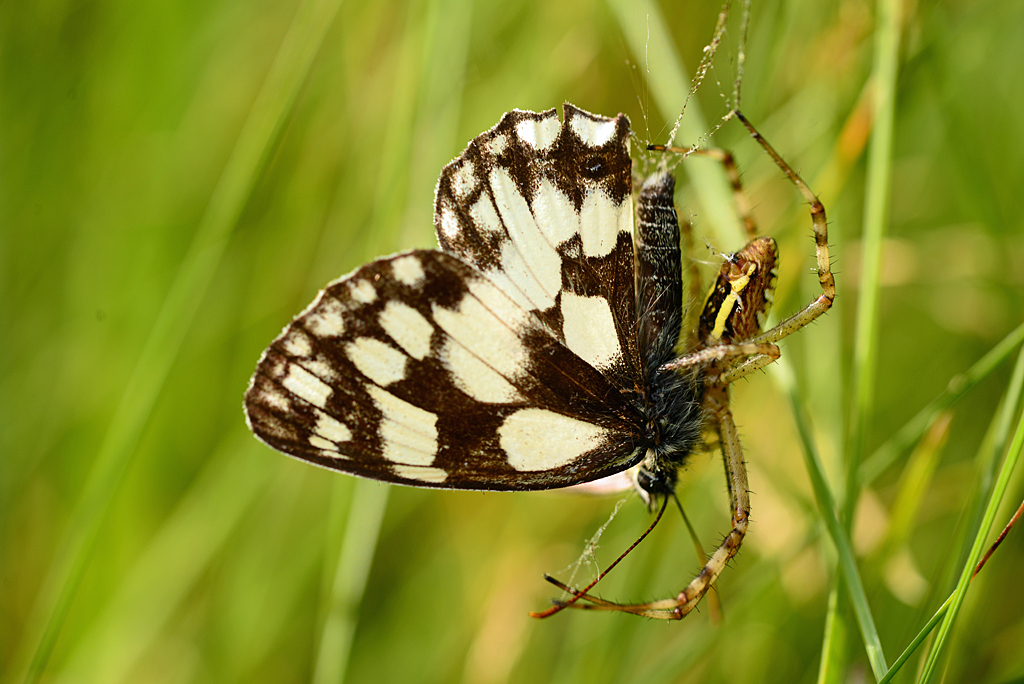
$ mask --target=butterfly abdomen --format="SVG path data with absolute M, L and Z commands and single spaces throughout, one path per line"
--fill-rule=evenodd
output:
M 671 174 L 661 173 L 650 177 L 643 185 L 638 201 L 635 250 L 638 335 L 644 366 L 646 393 L 644 410 L 648 418 L 648 455 L 645 466 L 648 471 L 648 491 L 656 492 L 674 488 L 677 472 L 699 440 L 703 425 L 702 409 L 703 385 L 696 370 L 659 372 L 657 368 L 675 358 L 682 322 L 683 291 L 681 277 L 682 265 L 678 219 L 674 204 L 675 179 Z

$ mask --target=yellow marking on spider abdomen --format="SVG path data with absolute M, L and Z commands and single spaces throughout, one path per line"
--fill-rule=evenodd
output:
M 750 277 L 756 268 L 755 264 L 749 264 L 744 274 L 729 280 L 730 292 L 723 301 L 716 314 L 715 322 L 710 335 L 717 340 L 722 338 L 727 324 L 730 317 L 737 306 L 742 308 L 741 299 L 741 294 L 750 281 Z

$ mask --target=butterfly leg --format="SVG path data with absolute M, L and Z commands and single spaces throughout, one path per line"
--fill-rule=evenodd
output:
M 748 481 L 739 435 L 729 407 L 728 387 L 709 388 L 705 403 L 710 411 L 710 419 L 718 433 L 728 488 L 732 518 L 732 528 L 701 571 L 673 601 L 675 605 L 663 617 L 667 619 L 681 619 L 693 609 L 708 590 L 728 563 L 739 550 L 748 527 L 750 508 Z

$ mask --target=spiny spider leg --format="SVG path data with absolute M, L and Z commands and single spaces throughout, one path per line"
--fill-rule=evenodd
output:
M 693 366 L 707 364 L 713 361 L 719 361 L 731 358 L 747 356 L 762 355 L 774 360 L 780 357 L 780 351 L 776 344 L 765 343 L 759 344 L 748 343 L 744 344 L 723 344 L 704 348 L 669 362 L 658 368 L 659 372 L 685 369 Z
M 790 316 L 769 330 L 760 333 L 748 340 L 740 340 L 753 344 L 774 343 L 790 335 L 815 320 L 830 308 L 835 298 L 835 281 L 831 269 L 825 207 L 800 176 L 778 153 L 739 110 L 732 110 L 724 119 L 736 118 L 746 127 L 751 137 L 757 141 L 800 192 L 811 207 L 812 224 L 816 248 L 817 271 L 822 293 L 803 309 Z M 720 161 L 724 167 L 734 195 L 734 201 L 746 231 L 752 238 L 757 234 L 756 223 L 751 212 L 749 202 L 741 184 L 740 175 L 733 156 L 730 152 L 718 149 L 689 149 L 659 145 L 649 145 L 648 149 L 701 155 Z M 723 387 L 766 366 L 778 357 L 759 350 L 756 354 L 723 372 L 715 383 Z M 731 356 L 742 356 L 747 354 L 739 351 Z
M 700 572 L 675 598 L 636 604 L 620 604 L 589 596 L 586 592 L 591 586 L 578 593 L 568 602 L 559 605 L 555 608 L 570 607 L 576 609 L 624 612 L 650 618 L 672 620 L 682 619 L 696 606 L 715 581 L 727 564 L 738 552 L 747 529 L 750 510 L 748 482 L 737 429 L 728 405 L 728 387 L 709 388 L 709 408 L 712 413 L 710 420 L 715 426 L 721 443 L 732 513 L 732 528 L 718 548 Z M 588 604 L 575 603 L 579 598 L 592 602 Z M 565 588 L 560 582 L 549 580 Z
M 788 336 L 812 322 L 831 308 L 835 298 L 835 280 L 831 270 L 825 207 L 802 179 L 745 117 L 739 110 L 734 110 L 729 116 L 734 116 L 742 122 L 749 132 L 802 194 L 810 206 L 816 250 L 817 271 L 822 293 L 803 309 L 788 317 L 771 329 L 749 339 L 751 343 L 773 343 Z M 721 383 L 726 384 L 749 374 L 768 364 L 772 361 L 763 357 L 753 357 L 724 373 L 720 379 Z
M 711 413 L 711 420 L 718 433 L 728 488 L 733 527 L 702 570 L 676 598 L 678 606 L 672 613 L 671 618 L 680 619 L 693 608 L 710 587 L 729 561 L 735 556 L 739 549 L 748 526 L 750 507 L 748 481 L 738 432 L 729 407 L 728 387 L 708 388 L 705 400 Z
M 706 364 L 704 402 L 709 430 L 717 433 L 727 481 L 732 517 L 732 529 L 697 576 L 674 598 L 635 604 L 619 604 L 589 596 L 589 585 L 563 606 L 586 610 L 618 611 L 658 619 L 681 619 L 695 607 L 739 549 L 748 527 L 750 505 L 747 476 L 739 436 L 729 405 L 729 384 L 778 358 L 779 350 L 774 343 L 808 324 L 829 309 L 835 297 L 835 282 L 830 269 L 825 211 L 823 206 L 800 177 L 756 130 L 738 110 L 728 115 L 737 117 L 810 203 L 816 248 L 818 274 L 823 293 L 803 309 L 768 331 L 762 332 L 772 300 L 777 271 L 777 249 L 772 238 L 754 238 L 740 251 L 726 258 L 704 304 L 697 326 L 695 343 L 687 354 L 662 366 L 659 372 L 671 372 Z M 750 216 L 732 155 L 718 151 L 707 151 L 705 155 L 719 160 L 725 165 L 748 235 L 756 235 L 756 225 Z M 683 243 L 692 246 L 692 239 L 687 240 L 686 227 Z

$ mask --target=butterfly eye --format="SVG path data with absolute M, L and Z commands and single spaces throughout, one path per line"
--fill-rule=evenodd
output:
M 675 469 L 665 470 L 652 472 L 652 471 L 642 467 L 637 472 L 637 485 L 642 491 L 650 495 L 644 499 L 649 502 L 661 497 L 671 494 L 675 488 L 677 478 Z

